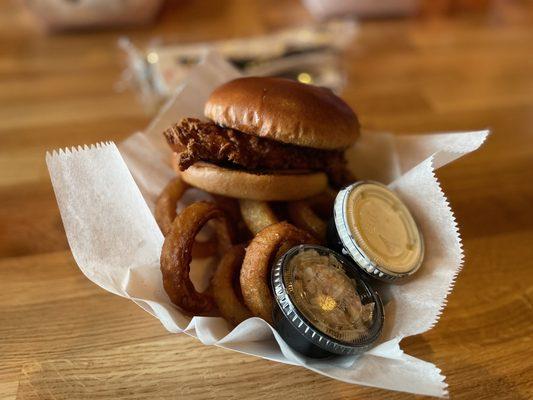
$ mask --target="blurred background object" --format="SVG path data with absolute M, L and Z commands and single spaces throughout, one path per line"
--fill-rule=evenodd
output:
M 312 15 L 319 19 L 322 19 L 334 16 L 350 14 L 360 17 L 381 17 L 402 16 L 414 14 L 418 11 L 420 0 L 302 0 L 305 5 Z
M 38 21 L 50 30 L 85 29 L 89 28 L 132 25 L 143 24 L 152 21 L 158 12 L 164 0 L 21 0 Z
M 302 2 L 311 14 L 318 19 L 323 19 L 343 15 L 351 15 L 364 19 L 375 18 L 406 17 L 421 14 L 449 14 L 480 11 L 488 9 L 491 3 L 495 3 L 499 0 L 302 0 Z
M 129 83 L 138 89 L 144 104 L 152 108 L 171 95 L 176 88 L 187 75 L 191 67 L 198 63 L 208 51 L 213 50 L 219 53 L 244 74 L 252 76 L 278 76 L 329 88 L 339 93 L 345 82 L 345 76 L 339 61 L 340 52 L 353 40 L 357 26 L 353 20 L 333 20 L 328 22 L 283 30 L 266 35 L 218 41 L 186 44 L 166 44 L 149 46 L 145 51 L 137 49 L 130 40 L 123 38 L 118 43 L 128 56 L 128 67 L 123 76 L 124 83 Z

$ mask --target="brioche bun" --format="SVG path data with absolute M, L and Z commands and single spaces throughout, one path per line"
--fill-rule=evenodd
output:
M 356 115 L 350 107 L 329 89 L 301 83 L 287 79 L 267 77 L 247 77 L 233 80 L 220 86 L 211 94 L 204 108 L 204 115 L 219 125 L 238 130 L 245 133 L 295 145 L 329 150 L 347 148 L 359 137 L 359 123 Z

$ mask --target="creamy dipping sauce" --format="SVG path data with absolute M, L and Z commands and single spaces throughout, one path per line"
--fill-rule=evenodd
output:
M 423 257 L 423 244 L 420 232 L 410 212 L 401 200 L 390 190 L 383 186 L 371 183 L 366 183 L 355 187 L 349 194 L 345 204 L 346 220 L 349 230 L 358 246 L 370 260 L 381 268 L 398 274 L 407 273 L 417 269 Z

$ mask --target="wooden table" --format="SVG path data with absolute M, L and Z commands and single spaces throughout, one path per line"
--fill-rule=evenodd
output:
M 70 254 L 44 161 L 45 150 L 105 140 L 121 140 L 150 120 L 131 92 L 116 93 L 113 88 L 123 65 L 116 44 L 122 34 L 143 45 L 154 36 L 181 42 L 256 34 L 311 20 L 298 2 L 183 1 L 168 7 L 156 27 L 94 33 L 82 33 L 47 36 L 39 34 L 11 1 L 0 4 L 0 395 L 1 399 L 190 398 L 347 398 L 407 398 L 411 395 L 343 384 L 297 367 L 282 365 L 200 344 L 186 335 L 170 335 L 157 321 L 130 302 L 107 293 L 84 278 Z M 524 399 L 533 397 L 533 35 L 533 9 L 524 2 L 500 2 L 488 15 L 463 14 L 450 18 L 430 18 L 365 22 L 345 58 L 350 81 L 343 97 L 357 109 L 364 127 L 397 132 L 428 132 L 491 128 L 493 133 L 481 150 L 439 170 L 439 176 L 460 224 L 467 261 L 440 321 L 429 333 L 403 340 L 405 352 L 437 364 L 447 377 L 452 397 L 475 399 Z

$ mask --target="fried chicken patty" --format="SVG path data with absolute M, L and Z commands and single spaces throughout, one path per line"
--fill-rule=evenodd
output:
M 206 122 L 191 118 L 185 118 L 167 130 L 164 134 L 169 144 L 174 151 L 180 154 L 179 163 L 180 170 L 185 170 L 197 161 L 204 161 L 227 167 L 249 170 L 259 173 L 271 170 L 282 171 L 287 170 L 301 170 L 324 171 L 333 183 L 340 185 L 344 179 L 346 163 L 342 151 L 336 150 L 324 150 L 292 145 L 248 134 L 229 128 L 221 127 L 210 121 Z

